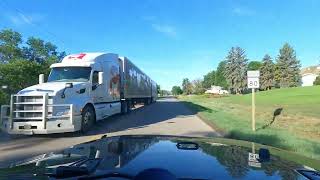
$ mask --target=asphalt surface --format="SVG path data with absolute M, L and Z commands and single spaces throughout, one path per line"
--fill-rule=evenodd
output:
M 182 103 L 173 98 L 160 99 L 155 103 L 148 106 L 142 106 L 137 108 L 127 115 L 117 115 L 98 122 L 95 125 L 87 134 L 73 133 L 55 134 L 47 135 L 35 135 L 31 136 L 19 135 L 11 136 L 4 133 L 0 133 L 0 167 L 4 167 L 21 160 L 37 155 L 63 149 L 70 146 L 95 139 L 99 138 L 106 133 L 109 136 L 140 134 L 189 136 L 198 137 L 220 136 L 220 135 L 196 116 L 194 112 L 189 109 Z

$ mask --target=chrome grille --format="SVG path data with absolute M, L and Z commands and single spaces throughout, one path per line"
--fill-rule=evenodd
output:
M 43 110 L 44 96 L 28 96 L 18 95 L 14 95 L 12 99 L 13 103 L 13 107 L 12 116 L 13 122 L 19 122 L 38 121 L 42 121 L 43 119 Z M 52 97 L 48 97 L 48 103 L 51 101 L 52 104 Z

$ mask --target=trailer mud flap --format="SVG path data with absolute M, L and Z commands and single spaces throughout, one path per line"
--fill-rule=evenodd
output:
M 8 105 L 2 105 L 0 111 L 0 129 L 7 131 L 9 127 L 9 123 L 10 111 L 10 106 Z

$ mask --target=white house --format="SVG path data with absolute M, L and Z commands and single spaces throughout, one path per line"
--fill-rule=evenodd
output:
M 302 85 L 303 86 L 313 86 L 313 82 L 315 81 L 316 77 L 320 75 L 320 65 L 316 66 L 312 66 L 304 68 L 301 69 Z
M 212 87 L 204 92 L 207 94 L 217 94 L 221 95 L 223 94 L 227 94 L 230 93 L 226 90 L 223 90 L 223 88 L 219 86 L 210 86 Z

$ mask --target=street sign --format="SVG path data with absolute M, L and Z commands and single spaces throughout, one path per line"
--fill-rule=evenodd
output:
M 248 157 L 248 161 L 250 161 L 257 162 L 259 158 L 259 154 L 251 153 L 249 151 Z
M 251 153 L 249 151 L 248 160 L 248 165 L 254 167 L 261 168 L 261 163 L 259 161 L 259 154 Z
M 248 83 L 247 81 L 248 88 L 252 88 L 251 89 L 255 88 L 259 88 L 259 83 L 260 71 L 247 71 L 247 79 Z
M 249 78 L 248 76 L 248 83 L 247 81 L 248 88 L 253 88 L 251 89 L 255 88 L 259 88 L 259 84 L 260 86 L 259 82 L 259 78 L 253 77 L 255 78 L 251 77 Z
M 255 125 L 255 89 L 258 88 L 259 88 L 259 83 L 260 71 L 247 71 L 247 84 L 248 88 L 251 88 L 252 90 L 252 130 L 254 131 L 256 130 Z
M 247 77 L 250 78 L 255 78 L 253 77 L 259 78 L 260 76 L 260 71 L 247 71 Z
M 248 161 L 248 165 L 252 167 L 261 168 L 261 163 L 259 162 Z

